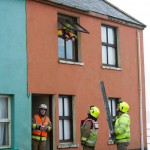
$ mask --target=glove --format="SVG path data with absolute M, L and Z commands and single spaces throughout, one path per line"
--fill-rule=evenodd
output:
M 39 126 L 39 129 L 42 131 L 46 131 L 47 129 L 47 127 L 45 126 Z
M 114 131 L 110 131 L 110 134 L 114 136 L 115 136 L 115 135 Z

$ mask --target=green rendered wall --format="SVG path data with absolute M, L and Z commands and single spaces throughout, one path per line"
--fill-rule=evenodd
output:
M 31 98 L 27 92 L 28 88 L 27 87 L 27 57 L 26 34 L 26 0 L 0 0 L 0 94 L 7 95 L 11 95 L 11 123 L 12 121 L 11 130 L 12 150 L 31 150 Z

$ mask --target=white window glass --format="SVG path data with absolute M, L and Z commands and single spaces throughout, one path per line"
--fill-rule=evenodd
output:
M 10 145 L 9 144 L 9 131 L 8 133 L 9 129 L 9 124 L 7 123 L 0 123 L 0 146 Z
M 0 118 L 4 118 L 2 119 L 7 118 L 8 118 L 8 98 L 2 97 L 0 97 Z
M 10 138 L 9 140 L 10 134 L 10 113 L 9 115 L 10 111 L 10 106 L 9 104 L 10 100 L 8 96 L 1 96 L 0 94 L 0 148 L 3 147 L 10 147 Z
M 72 40 L 68 40 L 67 42 L 66 40 L 66 50 L 67 48 L 66 55 L 67 59 L 73 59 L 73 44 Z
M 115 55 L 115 49 L 111 47 L 108 47 L 108 54 L 109 52 L 108 56 L 108 60 L 110 61 L 108 61 L 110 65 L 115 65 L 116 64 Z
M 108 43 L 111 44 L 115 44 L 114 38 L 115 40 L 114 31 L 112 28 L 108 28 Z
M 65 140 L 70 139 L 70 129 L 69 131 L 70 127 L 70 123 L 69 120 L 65 120 L 64 123 L 64 130 L 65 128 L 64 138 Z
M 107 53 L 106 46 L 102 46 L 102 63 L 107 64 Z
M 116 101 L 114 100 L 112 100 L 112 116 L 116 116 Z
M 59 140 L 63 140 L 63 127 L 62 120 L 59 120 Z
M 65 58 L 65 54 L 64 45 L 64 39 L 60 38 L 58 38 L 58 54 L 59 58 Z
M 110 112 L 111 115 L 111 101 L 109 99 L 108 103 Z
M 106 31 L 106 27 L 102 27 L 102 33 L 101 38 L 102 36 L 102 42 L 105 42 L 106 44 L 107 40 Z
M 63 116 L 63 109 L 62 98 L 59 98 L 59 116 Z
M 70 115 L 69 110 L 69 99 L 68 98 L 64 98 L 64 108 L 65 106 L 64 112 L 64 116 L 69 116 Z

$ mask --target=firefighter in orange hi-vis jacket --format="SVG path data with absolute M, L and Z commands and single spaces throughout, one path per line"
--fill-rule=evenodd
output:
M 46 117 L 47 106 L 45 104 L 41 104 L 38 109 L 39 110 L 39 114 L 34 115 L 32 122 L 32 150 L 46 150 L 46 144 L 48 132 L 52 129 L 52 125 L 51 124 L 50 119 L 47 115 Z

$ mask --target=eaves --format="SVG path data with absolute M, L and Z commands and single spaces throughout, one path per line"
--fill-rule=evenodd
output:
M 59 3 L 52 0 L 33 0 L 39 2 L 60 8 L 71 11 L 83 14 L 89 15 L 95 17 L 96 17 L 107 20 L 121 24 L 128 25 L 126 26 L 131 26 L 139 29 L 144 30 L 145 27 L 146 29 L 146 25 L 134 18 L 125 12 L 121 10 L 117 7 L 110 3 L 106 0 L 103 0 L 107 3 L 119 11 L 123 13 L 127 16 L 136 21 L 138 23 L 134 23 L 123 19 L 120 19 L 120 18 L 105 14 L 92 11 L 93 10 L 88 10 L 83 8 L 72 6 L 68 6 L 63 3 Z

